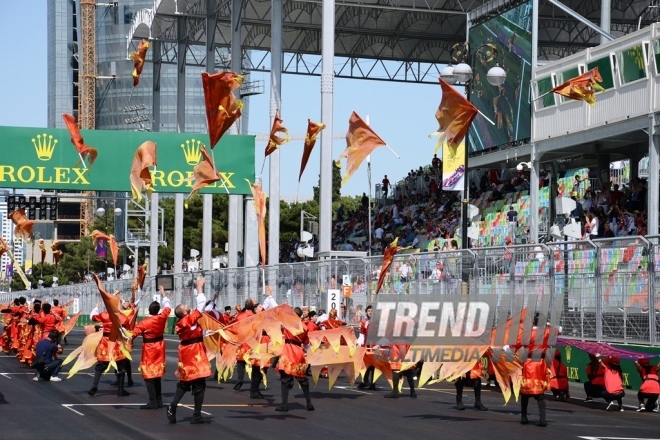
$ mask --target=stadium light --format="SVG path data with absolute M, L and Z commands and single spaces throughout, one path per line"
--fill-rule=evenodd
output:
M 463 83 L 468 87 L 473 76 L 473 71 L 471 66 L 467 63 L 469 55 L 469 48 L 467 43 L 457 43 L 452 47 L 450 63 L 441 71 L 440 76 L 443 80 L 450 84 Z M 471 64 L 475 65 L 475 59 L 478 55 L 480 61 L 483 65 L 495 61 L 499 56 L 499 52 L 494 44 L 486 43 L 477 47 L 472 55 Z M 502 86 L 506 79 L 506 71 L 496 63 L 494 67 L 490 68 L 486 75 L 488 83 L 496 87 Z M 453 67 L 453 62 L 458 63 Z
M 531 169 L 532 167 L 532 166 L 531 162 L 520 162 L 516 167 L 517 171 L 521 171 L 523 170 L 523 166 L 526 166 Z

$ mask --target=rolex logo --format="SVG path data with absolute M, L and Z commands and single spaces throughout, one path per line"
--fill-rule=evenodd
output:
M 181 144 L 181 148 L 183 149 L 184 156 L 187 163 L 192 166 L 196 165 L 201 161 L 202 157 L 200 150 L 202 143 L 198 140 L 192 139 L 190 140 L 186 140 L 185 144 Z
M 32 142 L 35 148 L 38 159 L 42 161 L 46 161 L 50 160 L 53 154 L 56 145 L 58 141 L 57 139 L 53 139 L 53 135 L 48 135 L 45 133 L 36 136 L 36 139 L 32 138 Z

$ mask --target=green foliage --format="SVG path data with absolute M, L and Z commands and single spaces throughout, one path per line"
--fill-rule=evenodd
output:
M 342 180 L 341 175 L 341 168 L 337 166 L 336 162 L 333 159 L 332 164 L 332 200 L 335 201 L 340 199 L 341 195 L 341 184 Z M 314 199 L 318 204 L 320 200 L 320 173 L 319 176 L 319 185 L 313 187 Z

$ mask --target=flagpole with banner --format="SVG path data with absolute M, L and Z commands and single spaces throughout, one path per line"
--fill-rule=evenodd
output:
M 371 205 L 371 153 L 367 157 L 367 166 L 368 188 L 368 240 L 367 238 L 368 244 L 368 256 L 371 257 L 371 240 L 372 228 Z M 367 125 L 370 125 L 370 116 L 366 114 L 366 119 L 365 121 Z

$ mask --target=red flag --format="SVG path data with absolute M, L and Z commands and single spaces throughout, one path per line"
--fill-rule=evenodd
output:
M 593 106 L 595 103 L 595 92 L 604 90 L 598 83 L 603 81 L 601 76 L 597 67 L 596 67 L 552 89 L 551 91 L 571 99 L 584 101 Z
M 134 278 L 132 286 L 132 293 L 131 297 L 130 304 L 135 304 L 136 293 L 138 289 L 143 289 L 144 284 L 146 276 L 146 265 L 138 266 L 138 272 L 136 277 Z M 137 315 L 137 313 L 134 314 Z
M 262 184 L 255 182 L 254 184 L 246 179 L 251 189 L 254 200 L 254 205 L 258 223 L 258 237 L 260 249 L 261 261 L 264 267 L 266 264 L 266 234 L 265 227 L 266 205 L 266 195 L 262 190 Z
M 142 40 L 138 46 L 137 51 L 131 53 L 129 57 L 133 59 L 134 63 L 134 69 L 132 73 L 134 87 L 138 85 L 141 74 L 145 63 L 146 57 L 147 52 L 150 47 L 150 43 L 146 40 Z
M 20 208 L 8 214 L 8 217 L 11 219 L 15 226 L 14 235 L 22 237 L 24 240 L 28 240 L 32 234 L 32 229 L 36 221 L 34 220 L 28 220 L 25 212 L 25 208 Z
M 233 72 L 220 72 L 215 74 L 211 74 L 204 72 L 202 75 L 202 83 L 204 92 L 207 120 L 211 149 L 213 149 L 222 136 L 242 114 L 243 102 L 235 98 L 233 91 L 241 87 L 244 77 Z
M 117 266 L 118 250 L 118 245 L 114 235 L 108 235 L 103 233 L 98 230 L 94 230 L 91 234 L 91 238 L 92 238 L 96 246 L 97 241 L 102 239 L 109 243 L 114 265 L 115 267 Z
M 9 250 L 9 247 L 3 238 L 0 235 L 0 257 Z
M 349 119 L 349 129 L 346 138 L 347 145 L 346 149 L 342 152 L 337 161 L 337 166 L 341 167 L 340 161 L 343 157 L 347 159 L 346 167 L 346 171 L 342 180 L 342 185 L 346 184 L 352 175 L 359 167 L 363 160 L 376 148 L 387 144 L 360 118 L 360 116 L 354 111 Z
M 195 182 L 190 194 L 186 200 L 186 205 L 188 200 L 192 197 L 200 190 L 208 185 L 221 180 L 222 179 L 221 175 L 217 171 L 213 162 L 204 145 L 201 145 L 200 151 L 203 159 L 194 168 L 193 177 L 189 179 Z
M 404 247 L 398 246 L 398 236 L 384 251 L 383 260 L 379 277 L 377 284 L 376 290 L 376 294 L 378 294 L 381 288 L 385 278 L 393 261 L 395 254 L 399 251 L 405 249 Z
M 39 247 L 41 251 L 41 265 L 43 266 L 46 254 L 47 250 L 46 252 L 45 242 L 43 239 L 39 239 L 38 244 Z
M 273 152 L 286 142 L 290 141 L 289 133 L 287 128 L 283 126 L 283 120 L 279 118 L 278 113 L 276 112 L 272 126 L 267 146 L 265 150 L 265 157 L 269 156 Z M 285 137 L 278 136 L 278 133 L 283 133 Z
M 75 119 L 73 116 L 66 114 L 62 114 L 62 117 L 69 132 L 71 141 L 78 153 L 81 159 L 80 163 L 84 163 L 85 158 L 88 158 L 89 166 L 92 166 L 97 157 L 98 153 L 97 150 L 85 144 L 83 138 L 80 133 L 79 128 Z
M 439 124 L 439 129 L 431 135 L 439 134 L 441 135 L 435 150 L 436 152 L 446 140 L 449 147 L 455 150 L 464 139 L 471 123 L 476 116 L 478 112 L 475 106 L 471 103 L 460 93 L 450 85 L 441 79 L 439 79 L 442 91 L 442 100 L 436 112 L 435 117 Z
M 325 128 L 325 124 L 321 123 L 316 123 L 308 119 L 308 127 L 305 139 L 304 149 L 301 162 L 301 166 L 299 176 L 299 183 L 303 173 L 312 151 L 315 145 L 317 138 L 318 133 Z
M 118 343 L 123 344 L 123 338 L 120 330 L 122 326 L 120 319 L 121 311 L 119 297 L 111 294 L 104 290 L 100 280 L 96 274 L 92 274 L 96 283 L 112 324 L 112 328 L 108 338 L 109 342 L 108 351 L 111 357 L 111 362 L 115 362 L 112 358 L 114 350 L 114 344 Z
M 51 248 L 53 252 L 53 256 L 55 264 L 56 270 L 59 262 L 63 254 L 63 252 L 59 249 L 60 243 L 59 241 L 53 241 L 51 245 Z
M 148 168 L 152 166 L 156 167 L 156 156 L 157 144 L 151 141 L 146 141 L 138 147 L 135 153 L 131 170 L 130 178 L 132 193 L 132 197 L 139 202 L 142 198 L 142 191 L 144 188 L 149 197 L 153 189 L 151 175 Z

